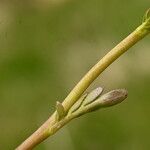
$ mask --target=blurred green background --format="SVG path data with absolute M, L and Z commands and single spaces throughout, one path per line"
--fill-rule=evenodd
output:
M 144 13 L 150 5 L 149 0 L 125 0 L 127 1 L 113 0 L 109 1 L 103 0 L 9 0 L 5 1 L 0 1 L 0 150 L 9 150 L 13 149 L 23 141 L 45 121 L 55 109 L 55 103 L 57 100 L 62 101 L 81 78 L 99 59 L 140 24 Z M 99 86 L 105 87 L 106 91 L 117 88 L 126 88 L 129 92 L 129 96 L 126 101 L 116 106 L 89 114 L 71 122 L 56 134 L 35 148 L 37 150 L 110 150 L 150 150 L 150 144 L 150 85 L 150 37 L 146 37 L 143 41 L 140 42 L 113 64 L 90 86 L 89 90 Z

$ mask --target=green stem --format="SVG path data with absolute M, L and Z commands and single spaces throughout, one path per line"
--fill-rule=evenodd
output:
M 71 107 L 78 99 L 83 93 L 98 76 L 113 62 L 121 55 L 125 52 L 136 43 L 150 33 L 150 18 L 146 18 L 145 22 L 141 24 L 138 28 L 127 37 L 123 40 L 115 47 L 109 52 L 92 68 L 80 81 L 69 94 L 66 98 L 63 103 L 62 103 L 66 113 Z M 55 116 L 56 116 L 56 111 L 42 126 L 27 139 L 16 149 L 19 150 L 29 150 L 33 148 L 44 140 L 51 135 L 52 135 L 65 124 L 69 121 L 68 120 L 62 121 L 63 120 L 58 121 Z
M 140 26 L 133 32 L 127 37 L 123 40 L 115 47 L 108 53 L 94 66 L 93 67 L 80 81 L 69 94 L 66 98 L 63 103 L 63 105 L 66 111 L 68 111 L 71 106 L 75 103 L 82 94 L 89 86 L 104 70 L 113 62 L 121 55 L 125 52 L 136 43 L 143 38 L 149 33 L 149 31 L 144 29 L 144 24 L 143 24 Z

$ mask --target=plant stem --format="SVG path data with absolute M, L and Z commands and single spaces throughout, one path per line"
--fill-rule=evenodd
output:
M 120 56 L 136 43 L 150 33 L 150 20 L 149 18 L 144 22 L 133 32 L 123 40 L 109 52 L 93 67 L 92 68 L 80 81 L 69 94 L 63 102 L 64 103 L 62 103 L 66 113 L 71 107 L 78 99 L 83 93 L 98 76 L 113 62 Z M 51 135 L 52 135 L 65 124 L 69 121 L 67 120 L 66 119 L 63 123 L 61 119 L 59 122 L 57 121 L 55 115 L 56 115 L 56 111 L 42 126 L 27 139 L 15 150 L 29 150 L 33 148 L 44 140 Z

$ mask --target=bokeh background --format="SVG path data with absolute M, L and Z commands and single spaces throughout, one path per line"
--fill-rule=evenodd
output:
M 0 3 L 0 150 L 9 150 L 13 149 L 23 141 L 45 121 L 55 109 L 55 103 L 57 100 L 62 101 L 81 78 L 99 59 L 140 24 L 144 13 L 150 5 L 149 0 L 125 0 L 127 1 L 113 0 L 109 1 L 103 0 L 9 0 L 1 0 Z M 37 150 L 110 150 L 150 150 L 150 66 L 150 37 L 146 37 L 143 41 L 140 42 L 115 62 L 89 87 L 88 91 L 98 86 L 105 87 L 106 91 L 117 88 L 125 88 L 129 90 L 129 95 L 128 99 L 119 105 L 90 114 L 73 121 L 53 136 L 35 148 Z

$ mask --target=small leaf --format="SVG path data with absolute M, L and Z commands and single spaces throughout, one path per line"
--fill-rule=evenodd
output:
M 150 7 L 146 12 L 144 16 L 143 17 L 143 22 L 145 22 L 149 17 L 150 19 Z
M 56 103 L 57 119 L 60 120 L 65 116 L 65 111 L 63 106 L 62 103 L 61 104 L 58 100 Z
M 77 101 L 70 109 L 68 113 L 72 113 L 79 109 L 82 104 L 82 103 L 87 96 L 89 94 L 86 93 L 80 97 Z
M 85 99 L 83 103 L 84 107 L 85 106 L 92 102 L 100 96 L 103 90 L 103 88 L 101 87 L 99 87 L 95 89 L 90 92 Z

